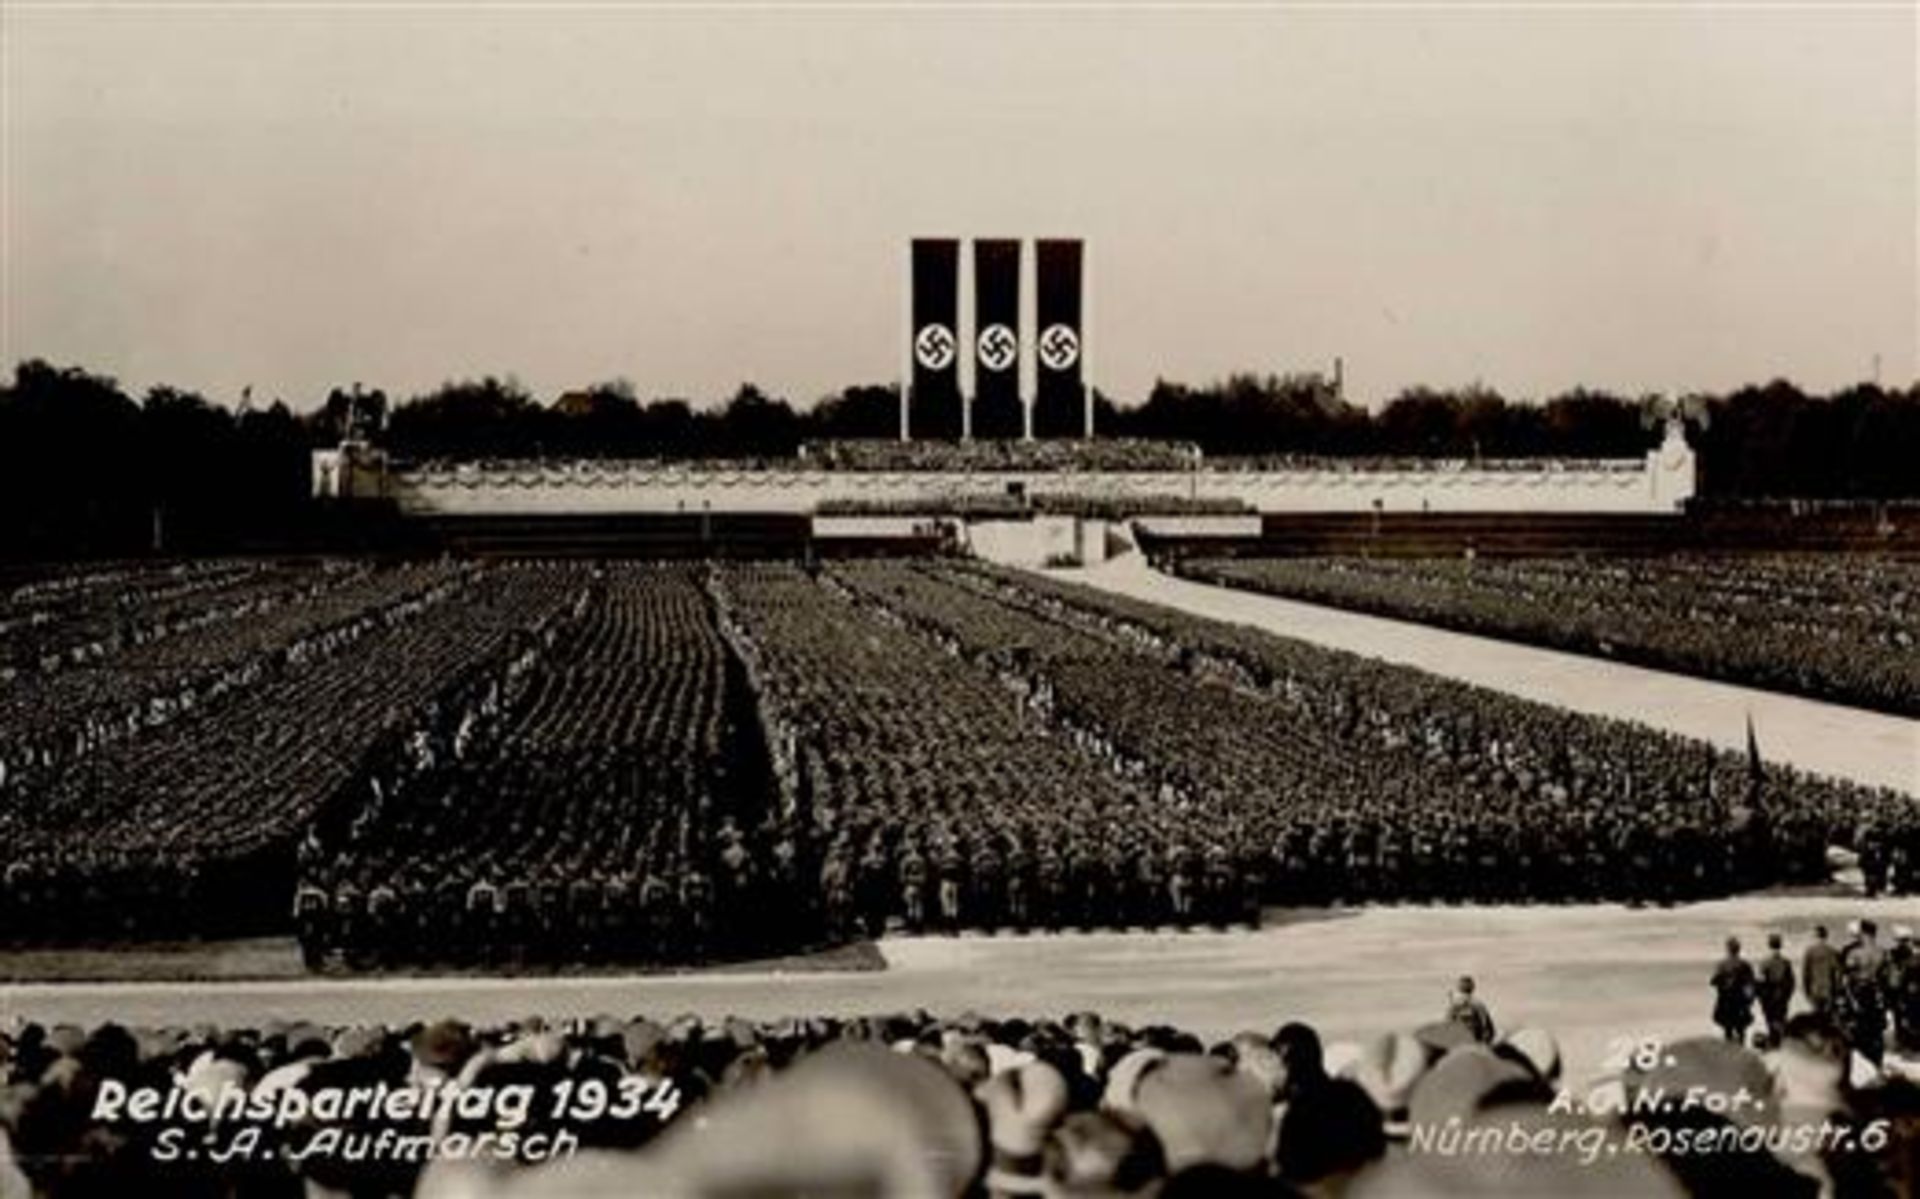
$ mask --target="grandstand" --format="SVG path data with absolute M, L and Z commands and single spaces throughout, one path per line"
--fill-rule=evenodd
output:
M 1662 443 L 1638 460 L 1504 460 L 1263 458 L 1206 460 L 1192 444 L 1137 440 L 949 443 L 862 441 L 808 443 L 795 459 L 388 462 L 379 451 L 354 443 L 315 453 L 314 487 L 322 498 L 379 501 L 454 552 L 644 556 L 788 556 L 802 552 L 926 551 L 943 541 L 914 530 L 860 529 L 856 517 L 952 517 L 958 522 L 1038 522 L 1024 537 L 1020 559 L 1053 560 L 1058 554 L 1042 547 L 1065 543 L 1078 561 L 1102 559 L 1106 524 L 1134 518 L 1178 518 L 1172 534 L 1234 552 L 1457 553 L 1485 541 L 1489 553 L 1644 550 L 1664 547 L 1695 486 L 1695 460 L 1676 424 Z M 1244 515 L 1255 513 L 1265 521 L 1253 545 Z
M 1097 497 L 1167 496 L 1236 501 L 1263 512 L 1493 512 L 1672 513 L 1694 495 L 1694 457 L 1676 424 L 1663 442 L 1640 459 L 1471 461 L 1390 459 L 1205 460 L 1190 445 L 1122 440 L 1069 443 L 974 443 L 959 446 L 857 442 L 813 446 L 797 459 L 684 461 L 613 460 L 386 463 L 375 450 L 348 445 L 318 453 L 314 474 L 317 496 L 393 499 L 403 511 L 418 515 L 508 515 L 679 511 L 813 512 L 827 502 L 888 502 L 1030 493 L 1051 488 Z

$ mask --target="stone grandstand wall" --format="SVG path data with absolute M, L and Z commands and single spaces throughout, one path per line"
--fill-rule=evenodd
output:
M 410 515 L 449 516 L 715 512 L 812 513 L 822 503 L 890 504 L 1016 495 L 1109 498 L 1182 497 L 1201 500 L 1238 500 L 1261 512 L 1361 512 L 1674 513 L 1694 494 L 1694 465 L 1691 453 L 1668 445 L 1639 460 L 1559 461 L 1481 467 L 1465 462 L 1375 467 L 1323 463 L 1291 469 L 1234 469 L 1212 466 L 1186 471 L 1080 472 L 1076 471 L 878 472 L 775 468 L 731 470 L 613 463 L 473 465 L 397 470 L 388 478 L 392 497 Z

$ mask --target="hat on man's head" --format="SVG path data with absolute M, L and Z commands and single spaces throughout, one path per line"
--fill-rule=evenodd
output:
M 68 1056 L 77 1056 L 88 1040 L 86 1031 L 74 1024 L 61 1024 L 55 1026 L 47 1032 L 43 1043 L 55 1053 Z
M 1563 1066 L 1560 1049 L 1554 1037 L 1544 1030 L 1536 1027 L 1525 1027 L 1514 1031 L 1503 1040 L 1503 1046 L 1525 1060 L 1543 1080 L 1551 1084 L 1557 1083 L 1561 1077 Z
M 1069 1107 L 1069 1088 L 1064 1076 L 1051 1065 L 1039 1060 L 992 1076 L 975 1086 L 973 1096 L 985 1113 L 993 1163 L 986 1178 L 988 1190 L 1004 1193 L 1037 1193 L 1040 1188 L 1040 1153 L 1049 1132 Z
M 1309 1184 L 1353 1171 L 1386 1151 L 1383 1115 L 1363 1089 L 1348 1079 L 1335 1078 L 1290 1101 L 1280 1122 L 1276 1146 L 1277 1164 L 1283 1177 L 1296 1183 Z
M 1380 1110 L 1392 1135 L 1406 1132 L 1407 1111 L 1413 1088 L 1425 1073 L 1430 1061 L 1426 1048 L 1410 1033 L 1398 1032 L 1382 1035 L 1365 1044 L 1359 1057 L 1342 1075 L 1359 1085 Z
M 1349 1074 L 1364 1053 L 1364 1047 L 1360 1042 L 1340 1040 L 1329 1043 L 1324 1047 L 1322 1064 L 1327 1077 L 1343 1077 Z
M 1141 1120 L 1159 1138 L 1170 1174 L 1192 1165 L 1211 1164 L 1238 1171 L 1254 1171 L 1264 1162 L 1272 1137 L 1272 1109 L 1266 1086 L 1215 1057 L 1183 1054 L 1169 1057 L 1138 1080 L 1135 1091 L 1135 1107 Z
M 458 1021 L 444 1020 L 427 1026 L 416 1033 L 412 1041 L 412 1055 L 419 1065 L 435 1069 L 447 1074 L 457 1074 L 477 1049 L 470 1027 Z
M 1440 1058 L 1416 1085 L 1409 1101 L 1409 1119 L 1414 1126 L 1438 1127 L 1454 1116 L 1463 1121 L 1498 1103 L 1534 1099 L 1544 1102 L 1547 1097 L 1545 1084 L 1527 1067 L 1499 1056 L 1489 1049 L 1477 1044 L 1456 1048 Z
M 331 1051 L 330 1041 L 325 1031 L 315 1024 L 304 1022 L 291 1024 L 285 1034 L 286 1056 L 324 1056 Z
M 1108 1110 L 1137 1115 L 1137 1090 L 1139 1082 L 1147 1072 L 1166 1060 L 1168 1056 L 1164 1051 L 1150 1047 L 1133 1050 L 1116 1062 L 1108 1074 L 1100 1105 Z
M 666 1032 L 662 1027 L 648 1020 L 642 1019 L 629 1022 L 622 1028 L 620 1038 L 623 1052 L 629 1065 L 637 1068 L 654 1049 L 666 1040 Z
M 333 1052 L 335 1057 L 345 1059 L 371 1056 L 386 1046 L 387 1036 L 385 1029 L 376 1025 L 357 1025 L 344 1028 L 338 1032 L 333 1041 Z
M 1008 1070 L 1016 1069 L 1036 1060 L 1036 1056 L 1030 1051 L 1015 1048 L 996 1042 L 988 1042 L 985 1047 L 990 1074 L 998 1074 Z
M 1435 1055 L 1442 1055 L 1456 1048 L 1478 1043 L 1472 1031 L 1462 1022 L 1455 1020 L 1439 1020 L 1421 1026 L 1415 1030 L 1413 1035 Z
M 974 1106 L 941 1068 L 916 1055 L 895 1054 L 873 1044 L 831 1044 L 796 1061 L 791 1067 L 706 1109 L 703 1121 L 677 1120 L 643 1153 L 583 1153 L 535 1170 L 511 1172 L 481 1192 L 499 1199 L 541 1199 L 561 1195 L 730 1195 L 859 1194 L 957 1197 L 971 1192 L 983 1166 L 981 1131 Z
M 1286 1070 L 1277 1052 L 1263 1040 L 1251 1043 L 1244 1043 L 1240 1046 L 1236 1068 L 1256 1080 L 1267 1090 L 1270 1100 L 1279 1100 L 1286 1080 Z
M 1166 1173 L 1160 1144 L 1142 1125 L 1128 1117 L 1105 1111 L 1081 1111 L 1068 1114 L 1052 1131 L 1043 1150 L 1042 1191 L 1051 1199 L 1077 1199 L 1081 1196 L 1115 1197 L 1149 1193 Z

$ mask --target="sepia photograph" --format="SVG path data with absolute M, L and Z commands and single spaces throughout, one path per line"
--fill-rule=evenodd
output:
M 0 1199 L 1558 1199 L 1905 1199 L 1920 1188 L 1920 7 L 1908 0 L 0 0 Z

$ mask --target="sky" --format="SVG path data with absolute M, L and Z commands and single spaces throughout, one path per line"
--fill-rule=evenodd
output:
M 915 234 L 1086 238 L 1091 382 L 1128 403 L 1160 377 L 1199 383 L 1236 371 L 1324 370 L 1343 357 L 1350 399 L 1377 404 L 1406 386 L 1482 383 L 1521 398 L 1582 386 L 1674 394 L 1786 377 L 1821 391 L 1873 377 L 1905 385 L 1920 353 L 1916 86 L 1920 49 L 1914 5 L 1559 3 L 1308 5 L 415 3 L 72 4 L 0 0 L 0 362 L 38 357 L 114 375 L 132 389 L 174 383 L 231 405 L 245 386 L 303 409 L 353 380 L 409 396 L 449 379 L 513 374 L 539 396 L 622 376 L 642 394 L 719 401 L 745 380 L 800 402 L 899 373 L 904 247 Z

